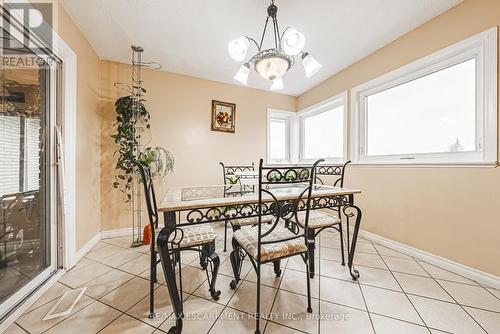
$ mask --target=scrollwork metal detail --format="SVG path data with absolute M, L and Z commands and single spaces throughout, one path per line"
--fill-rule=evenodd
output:
M 311 174 L 310 169 L 306 168 L 285 168 L 281 169 L 277 168 L 271 168 L 266 174 L 264 183 L 273 183 L 298 182 L 303 181 L 305 182 L 310 180 Z
M 319 175 L 342 175 L 343 165 L 329 165 L 327 166 L 318 166 L 316 170 L 316 174 Z
M 255 217 L 259 216 L 258 203 L 210 207 L 202 209 L 196 209 L 186 210 L 186 222 L 192 224 L 222 221 L 241 218 Z M 262 203 L 261 208 L 261 215 L 268 215 L 279 216 L 283 219 L 288 219 L 289 213 L 293 211 L 293 206 L 295 206 L 297 211 L 301 211 L 306 210 L 307 204 L 305 198 L 300 198 L 293 202 L 287 201 L 280 201 L 280 203 L 273 201 L 266 203 Z M 310 209 L 341 207 L 349 204 L 350 200 L 348 195 L 339 195 L 333 196 L 311 198 Z M 182 225 L 186 224 L 180 223 Z

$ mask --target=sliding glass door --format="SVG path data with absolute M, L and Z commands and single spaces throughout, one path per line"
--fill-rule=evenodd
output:
M 36 54 L 28 48 L 16 48 L 15 52 L 3 43 L 1 47 L 0 83 L 2 88 L 0 95 L 0 320 L 57 270 L 57 182 L 54 139 L 57 116 L 58 78 L 60 62 L 52 56 Z M 2 29 L 3 38 L 15 42 L 13 36 Z

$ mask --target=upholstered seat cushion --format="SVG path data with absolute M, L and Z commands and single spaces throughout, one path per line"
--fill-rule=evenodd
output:
M 261 256 L 260 261 L 265 261 L 288 256 L 308 251 L 303 237 L 298 237 L 289 230 L 282 226 L 278 225 L 269 235 L 265 236 L 262 240 L 266 241 L 277 240 L 293 237 L 297 237 L 297 238 L 291 240 L 272 243 L 261 244 Z M 258 260 L 257 258 L 258 252 L 258 226 L 246 226 L 234 232 L 233 236 L 241 246 L 249 255 Z M 271 227 L 262 225 L 262 234 Z
M 254 225 L 258 224 L 258 217 L 250 217 L 246 218 L 243 218 L 231 220 L 230 221 L 231 224 L 237 226 L 243 226 Z M 268 223 L 272 222 L 275 218 L 276 217 L 269 215 L 265 215 L 267 216 L 262 216 L 262 223 Z
M 337 224 L 341 222 L 339 218 L 322 211 L 316 210 L 310 210 L 309 215 L 308 228 L 312 229 L 316 229 L 331 226 Z M 298 222 L 303 228 L 305 225 L 305 221 L 306 211 L 301 211 L 297 213 Z
M 212 228 L 209 224 L 200 224 L 200 225 L 181 227 L 184 233 L 183 234 L 182 239 L 179 246 L 183 248 L 186 247 L 191 247 L 200 245 L 215 241 L 216 235 Z M 181 237 L 181 233 L 178 233 L 174 242 L 178 241 Z

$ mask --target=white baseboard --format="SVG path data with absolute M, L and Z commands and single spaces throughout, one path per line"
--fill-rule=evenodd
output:
M 78 250 L 76 254 L 74 263 L 71 263 L 71 264 L 70 268 L 65 268 L 68 270 L 70 269 L 80 261 L 101 239 L 101 235 L 102 234 L 98 233 L 82 247 Z
M 0 322 L 0 334 L 7 330 L 15 321 L 31 307 L 39 297 L 47 291 L 52 285 L 56 283 L 61 276 L 66 272 L 64 269 L 61 269 L 51 277 L 42 285 L 11 314 L 2 322 Z
M 105 231 L 101 231 L 101 239 L 104 239 L 118 237 L 122 236 L 131 235 L 133 231 L 133 228 L 131 227 L 127 228 L 119 229 Z
M 380 236 L 360 229 L 360 235 L 366 239 L 398 251 L 402 253 L 422 260 L 430 264 L 435 265 L 486 285 L 500 290 L 500 277 L 476 269 L 447 259 L 427 252 Z

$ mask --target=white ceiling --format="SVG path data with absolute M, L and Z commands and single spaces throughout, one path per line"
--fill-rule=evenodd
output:
M 266 17 L 266 9 L 270 1 L 263 0 L 62 0 L 64 5 L 101 58 L 129 63 L 131 55 L 130 44 L 140 45 L 145 48 L 144 59 L 161 62 L 164 70 L 228 83 L 237 84 L 232 78 L 240 66 L 227 54 L 227 42 L 244 34 L 259 40 Z M 281 93 L 299 95 L 336 73 L 462 1 L 460 0 L 277 0 L 279 22 L 281 32 L 288 26 L 293 26 L 306 35 L 306 48 L 324 67 L 312 78 L 306 79 L 300 60 L 284 78 L 285 88 Z M 268 89 L 271 84 L 253 72 L 249 79 L 249 87 Z M 263 45 L 271 47 L 271 39 Z M 248 53 L 253 55 L 255 50 L 251 48 Z

